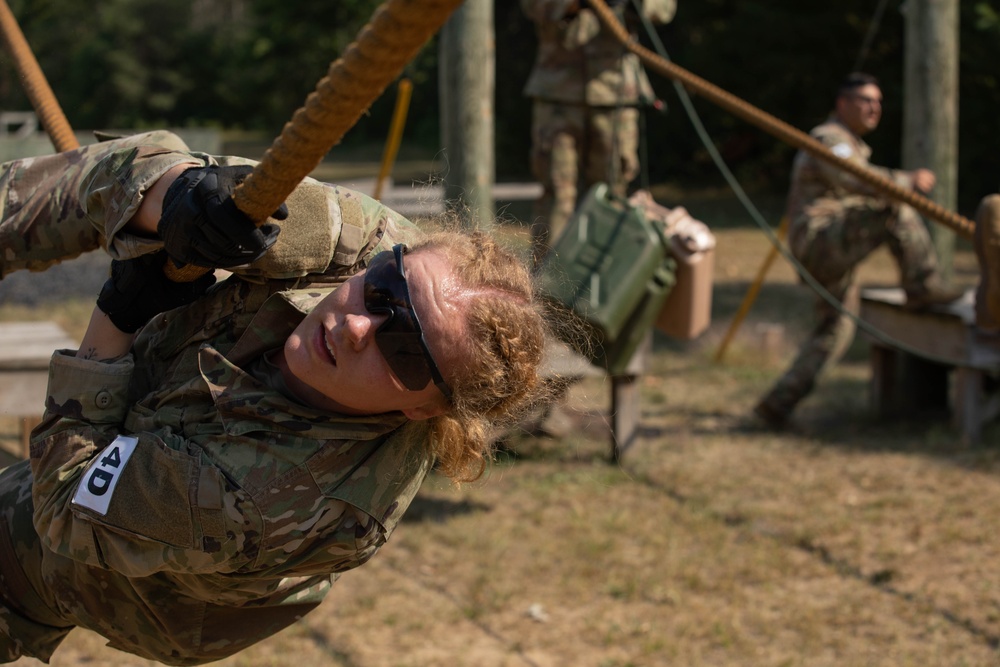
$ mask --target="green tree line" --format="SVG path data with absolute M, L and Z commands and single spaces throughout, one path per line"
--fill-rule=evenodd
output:
M 378 6 L 377 0 L 310 2 L 299 0 L 13 0 L 7 0 L 73 128 L 130 128 L 204 126 L 261 132 L 264 137 L 275 137 Z M 836 83 L 857 63 L 877 12 L 874 0 L 842 0 L 836 3 L 728 0 L 681 1 L 675 21 L 657 29 L 672 61 L 804 131 L 826 117 Z M 1000 183 L 994 126 L 1000 105 L 1000 6 L 996 0 L 961 1 L 960 125 L 959 154 L 960 209 L 967 213 L 984 193 L 995 191 Z M 521 94 L 535 50 L 534 31 L 514 0 L 495 0 L 497 136 L 505 137 L 497 152 L 497 174 L 507 180 L 528 178 L 530 106 Z M 693 186 L 723 183 L 679 103 L 671 81 L 653 76 L 653 84 L 669 111 L 646 114 L 647 173 L 652 181 L 670 180 Z M 792 150 L 761 131 L 697 98 L 694 103 L 711 137 L 746 187 L 780 190 L 786 186 Z M 886 102 L 883 125 L 871 138 L 877 164 L 899 165 L 904 23 L 902 0 L 889 0 L 860 67 L 882 79 Z M 434 39 L 405 72 L 415 85 L 403 143 L 435 153 L 439 142 L 436 44 Z M 381 144 L 392 114 L 392 95 L 384 95 L 345 138 L 345 144 Z M 0 109 L 30 109 L 7 53 L 0 60 Z

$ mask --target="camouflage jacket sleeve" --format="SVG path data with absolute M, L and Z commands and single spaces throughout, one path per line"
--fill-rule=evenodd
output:
M 891 180 L 904 188 L 912 188 L 912 175 L 908 172 L 872 165 L 868 162 L 872 151 L 869 146 L 840 123 L 831 121 L 819 126 L 812 131 L 812 136 L 826 146 L 837 156 L 864 167 Z M 840 194 L 856 194 L 870 196 L 881 196 L 880 191 L 835 166 L 828 161 L 817 158 L 810 158 L 815 161 L 817 170 L 830 185 L 831 190 Z
M 147 146 L 149 151 L 186 151 L 187 147 L 179 137 L 167 132 L 153 132 L 147 134 L 94 144 L 57 154 L 17 160 L 0 165 L 0 277 L 17 270 L 42 270 L 54 264 L 100 247 L 102 243 L 102 229 L 94 226 L 77 198 L 80 186 L 93 168 L 111 154 L 130 150 L 140 144 Z M 143 187 L 141 183 L 136 191 L 141 194 Z M 124 211 L 121 215 L 130 215 L 131 211 Z
M 232 269 L 244 278 L 254 280 L 300 278 L 308 275 L 339 274 L 353 270 L 372 253 L 394 243 L 413 240 L 419 232 L 407 219 L 362 193 L 305 178 L 286 200 L 290 216 L 284 221 L 269 220 L 282 228 L 277 243 L 263 258 L 250 265 Z M 90 170 L 81 184 L 79 198 L 85 212 L 95 226 L 106 235 L 109 254 L 119 259 L 132 257 L 159 249 L 161 241 L 129 233 L 126 225 L 134 214 L 150 184 L 178 162 L 195 160 L 204 164 L 237 165 L 256 165 L 254 161 L 240 157 L 217 156 L 181 151 L 168 152 L 149 144 L 110 153 Z

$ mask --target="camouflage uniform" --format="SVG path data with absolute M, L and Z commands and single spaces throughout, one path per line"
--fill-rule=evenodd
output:
M 654 101 L 654 93 L 637 56 L 626 50 L 590 8 L 571 13 L 568 8 L 577 0 L 521 0 L 522 11 L 535 23 L 538 42 L 536 60 L 524 91 L 525 96 L 533 98 L 532 144 L 531 163 L 534 176 L 543 186 L 543 194 L 536 204 L 532 235 L 538 257 L 543 253 L 549 238 L 556 239 L 569 219 L 581 195 L 597 182 L 607 182 L 614 193 L 624 197 L 628 185 L 639 173 L 638 146 L 638 106 Z M 643 12 L 652 22 L 667 23 L 674 17 L 676 0 L 643 0 Z
M 45 419 L 31 436 L 31 459 L 0 472 L 0 659 L 29 655 L 46 661 L 73 626 L 86 627 L 108 638 L 110 646 L 169 664 L 196 664 L 221 659 L 290 625 L 321 602 L 339 573 L 365 563 L 386 541 L 430 469 L 425 422 L 409 422 L 400 412 L 361 417 L 328 413 L 296 402 L 263 354 L 278 348 L 313 306 L 376 253 L 417 234 L 412 224 L 367 196 L 307 179 L 287 201 L 291 214 L 273 255 L 217 285 L 198 302 L 154 319 L 137 335 L 132 353 L 115 362 L 96 362 L 59 350 L 51 360 Z M 18 248 L 30 256 L 5 257 L 7 265 L 31 266 L 30 254 L 49 255 L 35 240 L 54 234 L 48 243 L 71 254 L 94 242 L 87 221 L 97 226 L 115 253 L 125 257 L 153 241 L 128 236 L 120 229 L 136 210 L 143 191 L 173 164 L 190 157 L 171 135 L 156 134 L 9 165 L 3 180 L 5 207 L 0 232 L 27 240 Z M 217 160 L 195 153 L 204 163 Z
M 816 281 L 854 314 L 858 311 L 858 289 L 854 282 L 854 268 L 881 244 L 886 244 L 899 266 L 902 286 L 910 294 L 918 293 L 931 280 L 939 279 L 934 247 L 926 226 L 913 208 L 882 196 L 870 186 L 827 162 L 801 151 L 795 156 L 786 213 L 791 221 L 788 238 L 791 252 Z M 797 358 L 758 406 L 758 411 L 776 421 L 783 420 L 812 389 L 818 376 L 825 366 L 836 361 L 851 343 L 855 330 L 854 321 L 817 296 L 817 325 L 800 349 Z M 871 147 L 832 116 L 828 121 L 813 129 L 811 135 L 838 156 L 864 166 L 908 189 L 913 188 L 912 173 L 869 165 Z

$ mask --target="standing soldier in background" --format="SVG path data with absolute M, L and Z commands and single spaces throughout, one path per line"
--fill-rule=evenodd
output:
M 786 213 L 791 223 L 788 242 L 792 253 L 813 278 L 852 314 L 858 311 L 858 289 L 854 281 L 854 268 L 875 249 L 886 244 L 899 266 L 907 307 L 914 309 L 950 302 L 961 296 L 963 291 L 945 287 L 938 269 L 935 250 L 927 228 L 914 209 L 877 193 L 872 187 L 827 162 L 799 150 L 794 160 Z M 907 188 L 926 194 L 934 187 L 936 176 L 929 170 L 900 171 L 869 165 L 871 148 L 860 138 L 878 127 L 882 110 L 882 94 L 875 76 L 853 72 L 842 83 L 836 93 L 834 110 L 827 121 L 813 129 L 810 135 L 829 148 L 836 156 L 861 164 Z M 755 408 L 755 414 L 771 427 L 782 427 L 796 405 L 811 392 L 817 377 L 827 364 L 834 363 L 853 341 L 855 321 L 822 298 L 817 297 L 818 324 L 802 346 L 793 364 Z
M 536 261 L 545 254 L 550 239 L 558 238 L 576 206 L 578 198 L 597 182 L 607 182 L 615 195 L 625 196 L 628 185 L 639 174 L 638 141 L 639 106 L 654 103 L 654 93 L 637 56 L 628 51 L 603 25 L 595 12 L 587 7 L 586 0 L 521 0 L 522 11 L 535 23 L 539 50 L 523 94 L 534 99 L 531 163 L 534 176 L 543 186 L 543 194 L 536 203 L 532 233 Z M 634 35 L 639 21 L 635 6 L 639 5 L 644 16 L 655 23 L 668 23 L 674 16 L 677 0 L 607 0 L 609 5 Z

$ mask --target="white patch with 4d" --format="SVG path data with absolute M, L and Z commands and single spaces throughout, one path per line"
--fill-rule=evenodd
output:
M 94 459 L 85 471 L 72 500 L 73 505 L 90 509 L 102 515 L 106 515 L 114 491 L 126 464 L 136 448 L 138 438 L 130 436 L 119 436 Z
M 847 143 L 839 143 L 831 148 L 831 152 L 835 155 L 841 158 L 846 159 L 852 155 L 853 151 L 852 147 Z

